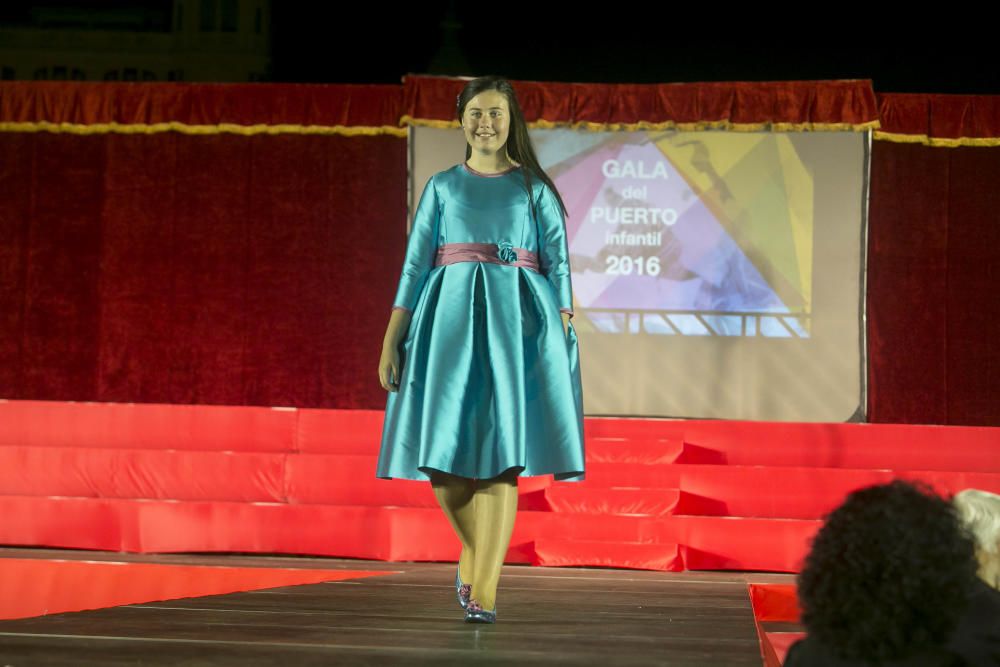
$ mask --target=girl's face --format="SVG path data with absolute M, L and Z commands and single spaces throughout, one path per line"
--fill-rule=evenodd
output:
M 467 140 L 473 150 L 485 155 L 490 155 L 504 149 L 510 130 L 509 107 L 506 97 L 495 89 L 482 92 L 471 99 L 466 106 L 462 120 L 463 129 Z

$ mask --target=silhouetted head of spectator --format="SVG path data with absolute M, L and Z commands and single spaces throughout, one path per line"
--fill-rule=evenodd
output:
M 976 579 L 977 566 L 972 539 L 963 528 L 952 504 L 935 494 L 928 486 L 897 481 L 852 492 L 842 505 L 830 514 L 816 536 L 797 583 L 803 619 L 809 635 L 843 658 L 875 662 L 899 659 L 943 645 L 958 622 Z
M 986 583 L 995 588 L 1000 589 L 1000 495 L 976 489 L 967 489 L 955 495 L 952 501 L 964 525 L 976 541 L 976 553 L 979 564 L 979 575 Z

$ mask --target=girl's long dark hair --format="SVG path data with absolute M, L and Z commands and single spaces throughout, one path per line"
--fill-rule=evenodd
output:
M 458 97 L 457 104 L 457 117 L 461 123 L 467 103 L 474 97 L 485 90 L 495 90 L 505 96 L 509 106 L 511 123 L 506 146 L 507 153 L 511 159 L 521 165 L 521 169 L 533 216 L 535 204 L 532 194 L 532 178 L 536 178 L 546 184 L 552 191 L 556 197 L 564 216 L 568 213 L 561 196 L 551 179 L 540 166 L 530 138 L 525 120 L 514 90 L 509 81 L 500 76 L 483 76 L 468 82 Z M 466 144 L 466 161 L 471 157 L 472 151 L 471 145 Z

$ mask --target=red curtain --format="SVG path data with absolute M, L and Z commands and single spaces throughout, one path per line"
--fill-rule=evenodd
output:
M 1000 146 L 1000 96 L 971 95 L 913 94 L 886 93 L 876 95 L 880 125 L 876 138 L 905 143 L 920 143 L 937 146 Z
M 216 133 L 227 124 L 238 125 L 246 133 L 256 126 L 268 126 L 277 131 L 281 125 L 297 125 L 316 128 L 397 126 L 402 108 L 399 86 L 352 84 L 302 85 L 282 84 L 135 83 L 38 81 L 0 81 L 0 123 L 66 123 L 90 126 L 92 133 L 107 131 L 101 124 L 117 123 L 133 127 L 118 130 L 124 132 L 146 132 L 145 128 L 135 128 L 136 124 L 174 123 L 180 126 L 207 126 L 202 133 Z M 34 132 L 37 128 L 26 127 L 9 129 Z
M 378 353 L 406 239 L 406 141 L 375 124 L 397 125 L 399 110 L 399 87 L 364 88 L 328 86 L 203 86 L 151 84 L 2 84 L 0 102 L 4 122 L 72 122 L 84 125 L 51 133 L 32 126 L 0 135 L 0 397 L 28 399 L 297 406 L 375 406 L 384 396 L 377 377 Z M 372 135 L 304 134 L 300 127 L 281 133 L 233 134 L 211 124 L 238 121 L 247 132 L 257 123 L 307 123 L 331 133 L 339 122 L 357 123 L 362 116 L 373 124 L 359 129 Z M 176 120 L 210 126 L 204 135 L 190 125 L 177 132 L 133 125 Z M 91 123 L 127 122 L 134 134 L 102 131 Z
M 0 396 L 20 399 L 202 403 L 381 409 L 386 398 L 375 373 L 387 314 L 405 247 L 406 186 L 405 123 L 451 124 L 461 79 L 407 76 L 403 86 L 37 82 L 0 82 Z M 1000 161 L 1000 97 L 874 94 L 868 80 L 638 85 L 515 82 L 528 121 L 608 127 L 662 125 L 747 129 L 875 129 L 870 207 L 868 305 L 870 374 L 869 417 L 871 421 L 984 425 L 1000 425 L 1000 336 L 996 183 Z
M 736 82 L 655 84 L 590 84 L 527 82 L 513 82 L 526 120 L 582 125 L 649 124 L 664 123 L 702 127 L 758 126 L 762 128 L 805 129 L 836 126 L 846 129 L 878 126 L 876 100 L 869 80 L 838 81 Z M 452 121 L 457 127 L 456 98 L 465 84 L 463 80 L 441 77 L 410 76 L 403 79 L 404 109 L 406 119 Z
M 1000 195 L 996 188 L 1000 166 L 1000 96 L 878 94 L 880 129 L 872 148 L 867 305 L 869 341 L 869 421 L 926 424 L 1000 425 L 1000 251 Z

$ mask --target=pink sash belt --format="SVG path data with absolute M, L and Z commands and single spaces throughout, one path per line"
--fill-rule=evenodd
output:
M 515 247 L 508 243 L 448 243 L 438 246 L 435 262 L 435 266 L 444 265 L 467 261 L 478 262 L 486 262 L 516 266 L 539 271 L 538 253 L 523 248 Z

